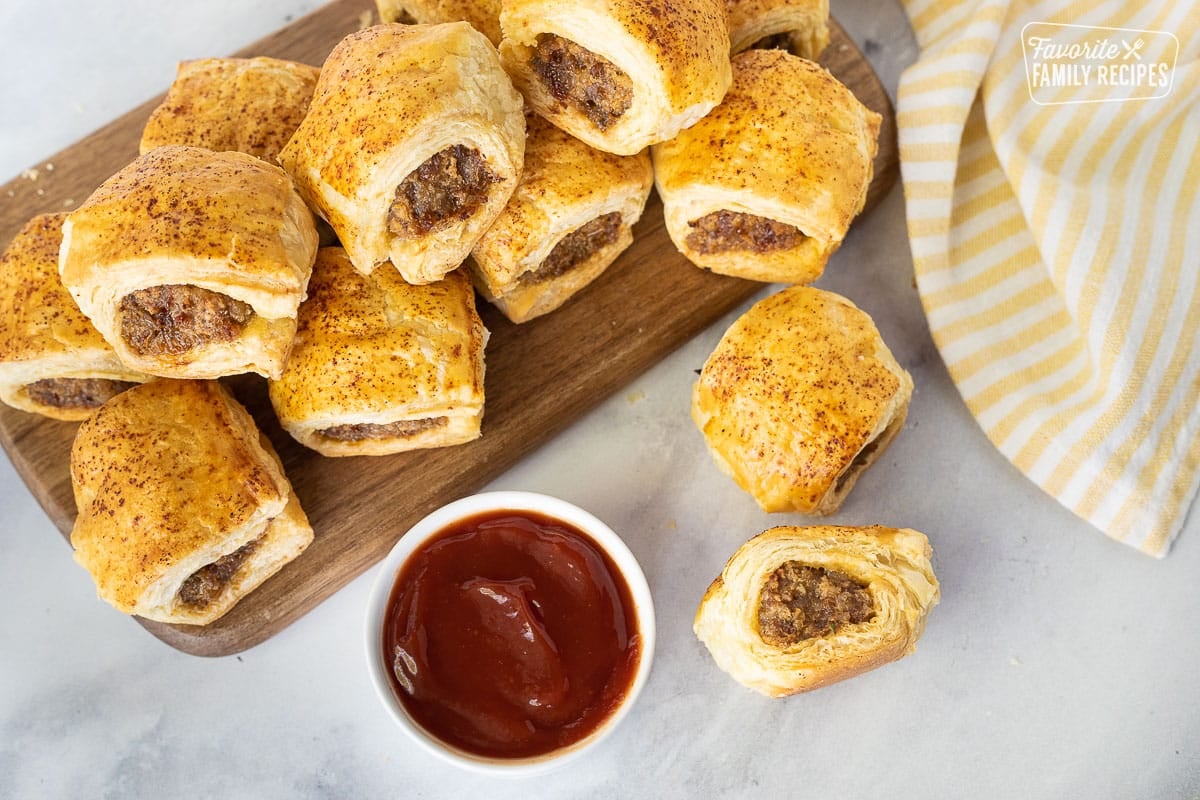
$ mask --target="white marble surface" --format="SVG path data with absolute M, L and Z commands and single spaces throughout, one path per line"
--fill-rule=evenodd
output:
M 915 655 L 847 682 L 786 700 L 767 700 L 740 687 L 716 668 L 689 628 L 697 600 L 734 548 L 767 526 L 803 518 L 765 515 L 713 466 L 686 412 L 694 374 L 732 316 L 704 333 L 492 484 L 557 494 L 590 510 L 621 532 L 645 568 L 656 598 L 660 633 L 655 669 L 639 704 L 611 740 L 567 771 L 531 781 L 502 781 L 457 772 L 413 748 L 375 702 L 364 665 L 360 626 L 372 569 L 280 635 L 239 656 L 207 660 L 179 654 L 96 599 L 92 584 L 4 458 L 0 464 L 0 798 L 250 797 L 889 797 L 1200 798 L 1200 614 L 1200 522 L 1194 513 L 1169 558 L 1157 562 L 1102 537 L 1042 495 L 990 447 L 964 408 L 929 338 L 912 280 L 899 190 L 854 229 L 819 285 L 846 294 L 870 312 L 917 387 L 907 427 L 833 520 L 916 527 L 932 540 L 943 596 Z M 144 0 L 4 0 L 0 13 L 0 176 L 13 176 L 165 87 L 179 58 L 229 53 L 318 5 L 310 0 L 155 2 Z M 916 54 L 905 19 L 896 2 L 833 0 L 834 12 L 866 49 L 890 89 Z

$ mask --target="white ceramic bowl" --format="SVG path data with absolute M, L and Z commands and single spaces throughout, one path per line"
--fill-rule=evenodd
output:
M 655 617 L 651 595 L 644 574 L 634 556 L 617 534 L 595 516 L 563 500 L 536 493 L 512 491 L 502 491 L 472 495 L 446 505 L 426 516 L 403 535 L 383 562 L 370 595 L 366 617 L 365 634 L 369 674 L 384 707 L 404 731 L 423 749 L 459 767 L 478 772 L 516 777 L 542 773 L 560 767 L 591 749 L 611 733 L 633 706 L 649 675 L 655 647 Z M 382 632 L 385 614 L 398 573 L 409 557 L 428 540 L 456 521 L 494 510 L 530 511 L 563 521 L 582 531 L 605 552 L 620 571 L 630 591 L 641 639 L 639 662 L 628 692 L 606 720 L 584 739 L 552 752 L 524 758 L 492 758 L 469 753 L 443 741 L 427 731 L 411 717 L 396 695 L 388 670 L 390 661 L 383 652 Z

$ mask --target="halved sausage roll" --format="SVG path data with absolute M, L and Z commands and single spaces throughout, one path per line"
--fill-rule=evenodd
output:
M 877 460 L 903 426 L 912 392 L 912 378 L 895 360 L 869 316 L 844 297 L 809 287 L 791 287 L 759 301 L 730 326 L 704 365 L 693 391 L 691 414 L 719 468 L 769 512 L 790 511 L 821 516 L 835 512 L 863 472 Z
M 519 184 L 503 212 L 472 250 L 471 274 L 479 291 L 512 321 L 520 323 L 554 310 L 600 275 L 633 241 L 632 225 L 640 218 L 654 180 L 648 153 L 622 157 L 596 150 L 536 116 L 529 115 L 524 168 Z
M 219 382 L 162 380 L 145 384 L 114 397 L 80 426 L 71 451 L 71 477 L 78 514 L 71 536 L 76 560 L 92 574 L 100 597 L 122 612 L 158 621 L 204 625 L 218 619 L 246 595 L 296 557 L 313 541 L 313 532 L 271 446 L 245 410 Z
M 383 24 L 350 34 L 336 46 L 326 62 L 308 115 L 279 158 L 310 205 L 330 223 L 357 270 L 367 274 L 389 260 L 410 283 L 432 283 L 460 265 L 479 237 L 502 210 L 522 170 L 525 131 L 521 100 L 501 66 L 494 47 L 466 22 L 437 25 Z
M 281 169 L 246 154 L 167 145 L 138 158 L 99 187 L 79 209 L 69 214 L 64 224 L 59 264 L 61 279 L 83 311 L 128 367 L 154 375 L 182 378 L 209 378 L 251 371 L 277 377 L 289 352 L 296 325 L 296 310 L 305 292 L 318 242 L 312 216 Z
M 734 56 L 734 84 L 722 103 L 696 125 L 652 149 L 657 189 L 662 199 L 667 232 L 678 249 L 694 264 L 722 274 L 769 282 L 808 283 L 820 276 L 828 259 L 841 243 L 853 219 L 862 209 L 873 173 L 880 116 L 864 107 L 849 90 L 818 65 L 779 50 L 750 50 Z
M 139 148 L 142 155 L 159 146 L 174 144 L 202 147 L 210 150 L 244 152 L 274 164 L 280 151 L 294 133 L 306 113 L 320 70 L 313 66 L 272 58 L 211 58 L 181 62 L 176 77 L 162 102 L 152 113 L 143 130 Z
M 828 20 L 829 16 L 829 0 L 725 0 L 732 54 L 738 53 L 751 48 L 782 49 L 796 56 L 815 61 L 829 42 Z
M 914 652 L 929 612 L 940 600 L 940 589 L 931 564 L 932 549 L 925 535 L 912 529 L 830 526 L 804 527 L 781 526 L 763 532 L 739 547 L 707 590 L 695 615 L 694 630 L 720 667 L 741 684 L 768 696 L 780 697 L 818 688 L 863 673 Z
M 269 395 L 281 425 L 299 442 L 326 456 L 381 455 L 407 450 L 459 444 L 479 437 L 484 402 L 484 349 L 487 333 L 475 309 L 474 290 L 461 269 L 427 285 L 411 285 L 389 268 L 365 276 L 356 271 L 341 248 L 323 248 L 319 253 L 307 301 L 301 307 L 296 344 L 281 377 L 269 383 Z
M 459 21 L 466 21 L 486 36 L 497 47 L 502 39 L 499 18 L 502 0 L 375 0 L 381 22 L 395 22 L 411 24 L 435 24 Z
M 10 406 L 60 420 L 76 421 L 87 418 L 96 408 L 121 391 L 152 378 L 148 374 L 126 367 L 81 311 L 58 277 L 58 258 L 65 213 L 36 216 L 23 227 L 0 256 L 0 399 Z
M 555 2 L 551 0 L 504 0 L 500 19 L 504 38 L 500 45 L 501 59 L 533 110 L 559 127 L 596 148 L 619 155 L 631 155 L 656 142 L 667 140 L 709 112 L 720 101 L 730 84 L 729 45 L 723 0 L 685 0 L 681 2 L 650 4 L 634 0 Z

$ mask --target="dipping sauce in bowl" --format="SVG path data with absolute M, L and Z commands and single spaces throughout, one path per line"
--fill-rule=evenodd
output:
M 617 535 L 588 513 L 554 498 L 529 493 L 503 492 L 472 496 L 435 512 L 403 537 L 387 561 L 372 601 L 378 686 L 399 720 L 424 744 L 463 766 L 544 769 L 598 741 L 627 710 L 648 674 L 654 638 L 653 610 L 642 571 Z

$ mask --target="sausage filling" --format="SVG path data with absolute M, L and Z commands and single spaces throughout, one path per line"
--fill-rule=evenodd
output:
M 878 449 L 883 436 L 877 437 L 864 446 L 838 478 L 835 487 L 835 492 L 840 492 L 849 480 L 866 468 L 874 454 Z
M 427 234 L 467 219 L 486 202 L 491 185 L 501 180 L 488 166 L 480 150 L 462 145 L 454 145 L 436 153 L 411 172 L 396 188 L 394 199 L 388 211 L 387 228 L 395 236 L 410 238 Z
M 135 383 L 109 379 L 91 378 L 48 378 L 26 385 L 25 390 L 30 399 L 42 405 L 57 408 L 91 409 L 97 408 L 116 395 L 138 384 Z
M 875 616 L 874 604 L 868 588 L 844 573 L 806 565 L 796 561 L 788 561 L 776 569 L 766 581 L 760 594 L 758 617 L 759 635 L 766 644 L 777 647 L 787 647 L 805 640 L 830 635 L 843 625 L 867 622 Z
M 136 291 L 122 298 L 119 305 L 121 337 L 137 355 L 180 355 L 205 344 L 235 340 L 240 336 L 254 313 L 250 305 L 220 293 L 189 285 L 162 285 Z
M 887 427 L 880 434 L 870 441 L 859 451 L 851 462 L 839 476 L 834 488 L 834 492 L 840 492 L 851 478 L 862 472 L 873 460 L 879 448 L 892 439 L 902 426 L 904 420 L 903 415 L 896 415 Z
M 685 242 L 690 248 L 703 255 L 733 251 L 749 251 L 760 253 L 791 249 L 805 240 L 805 236 L 797 227 L 759 216 L 726 210 L 720 210 L 706 215 L 687 224 L 694 230 L 687 235 Z
M 234 575 L 247 559 L 258 547 L 265 535 L 264 534 L 214 562 L 199 569 L 186 579 L 180 588 L 177 595 L 181 604 L 194 608 L 201 609 L 211 604 L 224 590 Z
M 619 212 L 610 212 L 590 221 L 562 238 L 538 267 L 522 275 L 520 281 L 524 284 L 546 281 L 559 276 L 581 264 L 597 251 L 615 242 L 619 235 L 622 218 Z
M 792 41 L 790 33 L 785 31 L 769 35 L 757 41 L 750 45 L 750 49 L 778 49 L 788 51 L 794 55 L 798 55 L 793 48 Z
M 402 420 L 385 424 L 365 423 L 340 425 L 320 430 L 319 434 L 327 438 L 342 441 L 359 441 L 373 439 L 410 437 L 427 430 L 448 425 L 448 420 L 445 416 L 410 420 Z
M 633 83 L 629 75 L 605 58 L 555 34 L 543 33 L 538 36 L 529 64 L 555 99 L 572 107 L 584 114 L 601 131 L 606 130 L 630 108 L 633 98 Z

